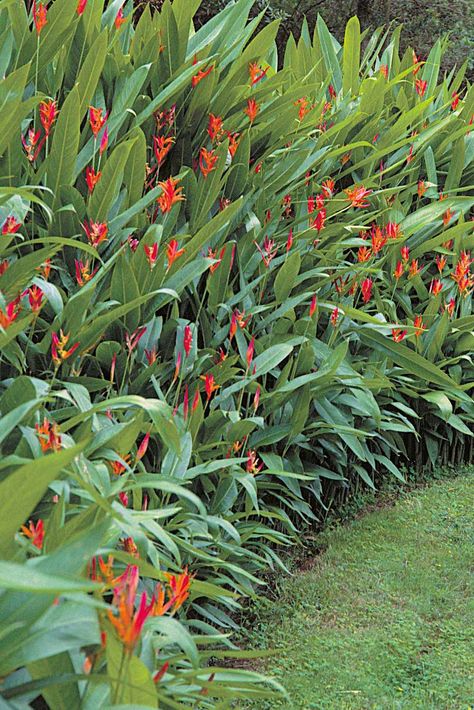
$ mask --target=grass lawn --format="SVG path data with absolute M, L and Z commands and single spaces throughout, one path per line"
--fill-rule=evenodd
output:
M 278 599 L 258 606 L 250 640 L 252 648 L 273 648 L 278 652 L 259 667 L 278 679 L 288 690 L 289 700 L 268 704 L 258 701 L 258 708 L 365 710 L 375 708 L 383 710 L 406 709 L 466 710 L 474 705 L 474 605 L 473 584 L 474 554 L 474 477 L 470 475 L 435 484 L 402 497 L 394 507 L 381 509 L 363 516 L 349 525 L 324 533 L 320 540 L 328 546 L 309 569 L 283 581 Z

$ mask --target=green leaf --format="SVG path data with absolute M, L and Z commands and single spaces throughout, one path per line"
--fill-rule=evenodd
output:
M 360 24 L 357 16 L 352 16 L 347 23 L 345 33 L 343 53 L 343 94 L 349 93 L 353 95 L 357 94 L 359 87 L 360 53 Z
M 80 131 L 79 94 L 78 88 L 74 87 L 64 102 L 61 108 L 55 129 L 50 153 L 46 166 L 46 185 L 51 188 L 54 196 L 53 201 L 53 209 L 57 209 L 60 205 L 60 188 L 66 185 L 72 185 L 74 181 L 74 167 L 79 146 Z

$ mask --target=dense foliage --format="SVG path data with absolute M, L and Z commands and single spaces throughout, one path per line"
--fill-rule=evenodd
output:
M 0 1 L 0 123 L 0 440 L 1 452 L 0 673 L 5 707 L 25 707 L 39 697 L 50 707 L 227 707 L 236 696 L 263 697 L 275 691 L 259 674 L 229 668 L 223 659 L 236 654 L 229 638 L 240 599 L 260 588 L 262 571 L 281 563 L 277 547 L 288 545 L 356 481 L 374 487 L 377 475 L 403 476 L 400 460 L 412 464 L 471 457 L 473 352 L 472 277 L 474 153 L 474 89 L 461 90 L 465 70 L 439 77 L 443 46 L 438 40 L 424 63 L 409 50 L 399 57 L 399 33 L 375 32 L 362 54 L 358 19 L 350 20 L 342 48 L 319 18 L 313 38 L 304 24 L 299 43 L 290 38 L 279 69 L 273 22 L 255 35 L 260 16 L 246 24 L 253 0 L 239 0 L 194 33 L 191 22 L 200 0 L 165 2 L 159 14 L 146 9 L 134 28 L 130 2 L 55 0 L 48 9 L 35 1 L 29 14 L 21 2 Z

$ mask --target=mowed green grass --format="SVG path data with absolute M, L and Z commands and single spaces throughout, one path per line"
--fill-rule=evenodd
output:
M 474 475 L 444 481 L 402 497 L 394 507 L 377 510 L 344 527 L 326 532 L 320 539 L 329 546 L 315 561 L 311 569 L 285 580 L 278 600 L 258 608 L 249 643 L 255 648 L 273 648 L 277 653 L 258 667 L 280 681 L 288 691 L 289 699 L 279 702 L 258 701 L 251 707 L 323 710 L 407 709 L 464 710 L 474 706 L 474 606 L 473 583 L 474 561 Z

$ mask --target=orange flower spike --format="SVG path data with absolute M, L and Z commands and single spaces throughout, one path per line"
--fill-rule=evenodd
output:
M 89 109 L 89 119 L 91 130 L 95 139 L 96 139 L 100 131 L 105 124 L 108 114 L 103 115 L 103 109 L 90 106 Z
M 451 220 L 454 215 L 454 211 L 448 208 L 444 214 L 443 215 L 443 222 L 444 226 L 448 226 Z
M 267 69 L 263 70 L 258 63 L 249 63 L 249 74 L 251 85 L 252 86 L 262 80 L 266 75 L 268 71 L 269 67 Z
M 302 97 L 295 101 L 294 105 L 299 107 L 298 114 L 298 118 L 301 122 L 310 111 L 311 109 L 307 107 L 309 103 L 307 99 L 308 98 Z
M 310 304 L 309 313 L 310 318 L 312 318 L 312 317 L 316 311 L 317 307 L 317 297 L 315 293 L 312 297 Z
M 384 64 L 382 64 L 379 69 L 380 73 L 384 76 L 385 79 L 388 79 L 389 71 L 388 65 Z
M 412 72 L 415 77 L 417 73 L 418 73 L 421 67 L 421 66 L 425 63 L 420 61 L 415 52 L 416 51 L 413 51 L 412 56 L 413 67 L 413 71 Z
M 408 262 L 409 258 L 409 251 L 410 251 L 408 246 L 403 246 L 400 251 L 401 256 L 402 260 L 405 264 Z
M 192 77 L 191 83 L 193 88 L 194 88 L 206 77 L 210 74 L 214 67 L 214 65 L 212 65 L 206 70 L 199 70 L 197 74 L 196 75 Z
M 372 256 L 372 252 L 370 248 L 364 246 L 360 246 L 358 250 L 358 262 L 361 263 L 367 262 L 371 257 Z
M 407 334 L 407 330 L 397 329 L 392 329 L 392 338 L 396 343 L 400 342 L 405 338 Z
M 117 30 L 119 30 L 122 25 L 126 22 L 126 18 L 124 17 L 123 10 L 123 5 L 119 10 L 116 16 L 114 21 L 114 25 Z
M 116 460 L 111 462 L 112 473 L 117 476 L 119 476 L 127 470 L 127 468 L 130 464 L 131 458 L 130 454 L 125 454 L 127 455 L 121 456 L 122 461 Z
M 433 279 L 431 282 L 429 292 L 435 296 L 437 296 L 441 291 L 443 287 L 443 286 L 442 282 L 438 279 Z
M 44 294 L 42 290 L 36 285 L 34 285 L 28 289 L 27 293 L 30 306 L 33 313 L 37 313 L 41 310 L 43 303 Z
M 258 474 L 263 468 L 263 463 L 260 462 L 255 451 L 250 449 L 247 453 L 246 471 L 254 475 Z
M 45 417 L 41 426 L 38 424 L 35 425 L 36 432 L 42 452 L 45 453 L 50 450 L 56 452 L 60 450 L 62 446 L 62 439 L 59 433 L 59 426 L 55 423 L 51 424 L 51 422 Z
M 460 99 L 460 98 L 459 94 L 455 91 L 452 93 L 451 110 L 454 111 L 457 109 Z
M 144 251 L 148 262 L 151 270 L 154 268 L 157 262 L 158 254 L 158 242 L 154 242 L 152 246 L 143 245 Z
M 115 601 L 115 605 L 117 610 L 117 615 L 110 611 L 108 613 L 109 619 L 116 630 L 119 637 L 128 652 L 131 653 L 140 639 L 141 633 L 145 622 L 152 612 L 154 604 L 154 599 L 148 605 L 146 592 L 142 593 L 138 610 L 136 612 L 134 607 L 135 599 L 135 592 L 130 593 L 126 588 Z
M 436 262 L 438 270 L 440 274 L 442 273 L 446 265 L 447 261 L 446 257 L 443 255 L 437 255 L 436 258 Z
M 427 188 L 426 185 L 425 181 L 421 180 L 419 181 L 418 182 L 417 193 L 419 198 L 421 199 L 425 193 Z
M 5 311 L 0 308 L 0 326 L 5 330 L 15 321 L 18 315 L 20 310 L 19 303 L 19 299 L 15 299 L 6 305 Z
M 385 245 L 387 243 L 388 237 L 378 226 L 372 229 L 371 241 L 373 254 L 376 255 Z
M 199 166 L 202 174 L 205 179 L 212 171 L 216 169 L 216 164 L 218 160 L 218 156 L 216 155 L 214 149 L 209 151 L 204 147 L 200 148 Z
M 228 150 L 232 159 L 235 155 L 240 142 L 239 136 L 240 134 L 236 132 L 232 133 L 227 131 L 228 142 L 229 140 Z
M 246 356 L 247 367 L 250 368 L 253 359 L 254 353 L 255 341 L 255 337 L 252 337 L 247 349 Z
M 421 271 L 421 267 L 419 266 L 418 261 L 417 259 L 413 259 L 409 267 L 409 278 L 413 278 L 415 276 Z
M 232 313 L 230 328 L 229 334 L 229 338 L 230 342 L 231 342 L 237 331 L 237 317 L 235 312 Z
M 250 97 L 247 101 L 247 106 L 244 111 L 248 117 L 251 125 L 255 121 L 260 109 L 260 107 L 256 100 Z
M 413 323 L 415 330 L 415 337 L 418 337 L 417 338 L 421 336 L 424 330 L 426 330 L 426 326 L 423 323 L 422 317 L 421 315 L 417 315 L 414 319 L 414 323 Z
M 204 376 L 199 376 L 205 383 L 205 389 L 207 397 L 207 401 L 209 401 L 213 393 L 219 389 L 220 385 L 216 385 L 214 375 L 208 373 Z
M 415 85 L 416 91 L 420 98 L 424 98 L 423 97 L 426 92 L 427 88 L 427 81 L 422 80 L 420 79 L 416 79 Z
M 78 3 L 76 9 L 77 14 L 80 16 L 83 14 L 86 8 L 88 0 L 78 0 Z
M 88 259 L 84 264 L 81 260 L 75 260 L 75 270 L 76 280 L 80 288 L 81 287 L 88 283 L 98 271 L 98 267 L 91 272 L 90 263 Z
M 182 187 L 178 185 L 178 181 L 171 177 L 166 180 L 158 183 L 162 190 L 162 194 L 158 198 L 158 204 L 163 214 L 165 214 L 170 211 L 174 204 L 184 200 L 184 195 L 182 195 Z
M 351 203 L 351 206 L 357 208 L 364 208 L 369 206 L 369 202 L 365 201 L 367 196 L 372 193 L 372 190 L 367 190 L 364 186 L 360 186 L 352 189 L 346 189 L 345 192 L 347 196 Z
M 159 166 L 161 166 L 175 142 L 175 138 L 171 136 L 166 137 L 164 136 L 153 136 L 154 149 L 154 153 Z
M 57 102 L 53 100 L 49 101 L 44 101 L 40 102 L 39 108 L 39 112 L 40 120 L 44 129 L 46 136 L 49 136 L 52 128 L 57 118 L 58 114 Z
M 222 118 L 211 113 L 209 115 L 209 119 L 207 131 L 212 142 L 216 141 L 222 136 L 223 132 L 223 120 Z
M 166 595 L 165 588 L 161 584 L 157 584 L 154 596 L 154 603 L 152 612 L 153 616 L 162 616 L 169 611 L 173 604 L 173 599 L 169 598 L 166 602 Z
M 71 348 L 65 350 L 70 338 L 70 334 L 65 335 L 61 329 L 59 337 L 54 331 L 52 334 L 52 339 L 51 352 L 53 361 L 56 366 L 59 366 L 65 360 L 72 356 L 79 346 L 79 342 L 75 343 Z
M 92 246 L 96 248 L 103 242 L 107 240 L 108 231 L 108 227 L 106 223 L 101 223 L 90 221 L 88 223 L 86 222 L 82 225 L 87 237 L 89 242 Z
M 403 262 L 399 260 L 396 267 L 394 272 L 393 273 L 394 278 L 398 281 L 402 276 L 404 272 L 404 266 Z
M 178 249 L 178 241 L 174 239 L 170 241 L 167 247 L 167 253 L 168 265 L 167 270 L 169 270 L 176 259 L 182 256 L 185 252 L 185 248 Z
M 33 20 L 34 24 L 38 37 L 43 29 L 47 23 L 47 10 L 42 2 L 38 3 L 34 0 L 33 3 Z
M 333 197 L 335 190 L 335 181 L 331 179 L 326 179 L 328 180 L 323 181 L 321 185 L 322 195 L 323 193 L 324 198 L 329 199 Z
M 13 234 L 17 233 L 22 226 L 22 223 L 16 220 L 14 216 L 10 215 L 6 219 L 2 226 L 2 235 L 6 235 Z
M 189 596 L 192 580 L 194 576 L 188 573 L 188 569 L 187 567 L 178 575 L 174 575 L 169 573 L 165 573 L 165 577 L 167 578 L 170 589 L 170 595 L 173 606 L 173 612 L 177 611 L 183 604 Z
M 332 312 L 331 314 L 330 321 L 334 328 L 336 326 L 338 322 L 339 312 L 339 308 L 337 307 L 335 307 Z
M 26 525 L 21 526 L 21 530 L 22 534 L 26 537 L 30 539 L 33 545 L 40 550 L 42 550 L 44 539 L 44 523 L 42 519 L 39 519 L 35 525 L 30 519 L 28 527 L 24 526 Z
M 96 185 L 99 181 L 102 175 L 101 171 L 96 171 L 90 166 L 86 166 L 86 173 L 85 178 L 89 193 L 91 195 Z

